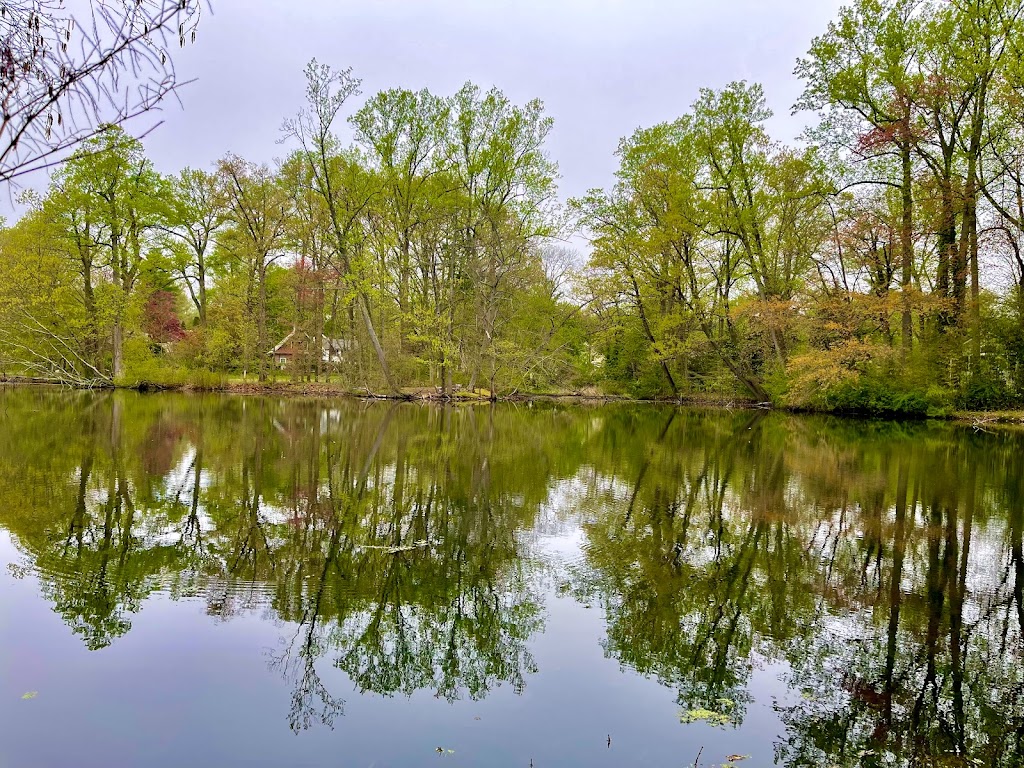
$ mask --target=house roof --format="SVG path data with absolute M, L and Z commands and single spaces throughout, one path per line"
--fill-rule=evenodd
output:
M 293 329 L 290 333 L 283 338 L 267 355 L 294 355 L 298 351 L 294 348 L 303 342 L 301 338 L 296 338 L 298 334 L 298 329 Z M 339 354 L 351 348 L 353 344 L 349 339 L 335 339 L 325 336 L 321 336 L 321 347 L 324 352 L 329 352 L 333 354 Z
M 267 354 L 272 355 L 278 354 L 283 347 L 295 336 L 297 332 L 295 328 L 288 334 Z

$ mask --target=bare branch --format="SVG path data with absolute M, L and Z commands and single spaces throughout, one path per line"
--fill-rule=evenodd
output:
M 179 47 L 194 42 L 201 13 L 201 0 L 81 0 L 66 10 L 64 0 L 1 0 L 0 15 L 0 181 L 9 182 L 21 176 L 59 163 L 69 150 L 113 124 L 122 124 L 156 109 L 180 87 L 169 52 L 176 41 Z

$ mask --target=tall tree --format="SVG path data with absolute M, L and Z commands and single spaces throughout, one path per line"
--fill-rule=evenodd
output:
M 359 264 L 353 239 L 359 232 L 359 219 L 374 196 L 374 190 L 365 184 L 365 176 L 360 176 L 354 158 L 341 156 L 338 141 L 333 133 L 333 126 L 348 99 L 359 92 L 360 81 L 347 70 L 336 71 L 313 60 L 306 67 L 307 105 L 294 119 L 287 120 L 283 127 L 284 135 L 298 140 L 311 170 L 314 189 L 324 200 L 330 220 L 335 252 L 342 268 L 342 273 L 351 286 L 365 331 L 374 349 L 381 372 L 389 389 L 395 391 L 397 387 L 373 319 L 370 291 L 358 268 Z
M 208 291 L 211 277 L 208 260 L 218 232 L 224 224 L 227 213 L 224 198 L 216 175 L 200 170 L 185 168 L 176 176 L 168 180 L 166 218 L 161 228 L 167 236 L 167 244 L 171 254 L 170 265 L 175 275 L 183 284 L 196 310 L 201 326 L 207 323 Z
M 145 154 L 141 143 L 116 127 L 108 127 L 102 134 L 87 141 L 59 172 L 58 183 L 65 193 L 71 195 L 84 226 L 92 227 L 85 247 L 92 250 L 92 266 L 101 265 L 109 272 L 111 288 L 104 309 L 109 314 L 111 329 L 111 375 L 116 382 L 124 373 L 124 347 L 127 315 L 152 237 L 160 222 L 161 208 L 161 191 L 159 178 Z
M 554 124 L 537 99 L 521 107 L 514 104 L 497 88 L 484 93 L 476 86 L 467 82 L 452 99 L 452 125 L 446 140 L 446 154 L 450 159 L 465 205 L 460 224 L 466 264 L 478 286 L 476 324 L 479 330 L 470 383 L 471 389 L 485 360 L 489 364 L 492 393 L 496 366 L 494 350 L 501 307 L 509 300 L 508 279 L 525 262 L 531 241 L 554 233 L 551 207 L 556 191 L 557 166 L 546 154 L 543 146 Z M 450 331 L 455 317 L 449 316 Z
M 270 348 L 268 333 L 268 269 L 283 257 L 290 209 L 289 200 L 285 190 L 269 167 L 248 162 L 237 156 L 230 155 L 220 162 L 218 169 L 227 203 L 227 215 L 233 226 L 234 255 L 245 267 L 248 278 L 247 305 L 256 317 L 256 340 L 255 349 L 250 350 L 249 364 L 256 368 L 260 381 L 265 381 L 268 373 L 268 355 Z
M 900 193 L 902 213 L 899 237 L 903 302 L 901 327 L 904 355 L 913 347 L 913 321 L 909 294 L 913 283 L 915 216 L 914 183 L 914 154 L 918 138 L 914 127 L 914 104 L 921 84 L 916 64 L 920 51 L 921 24 L 918 14 L 919 0 L 857 0 L 841 9 L 838 21 L 830 23 L 827 32 L 813 41 L 808 56 L 799 60 L 795 72 L 805 82 L 805 90 L 797 108 L 822 110 L 826 118 L 823 129 L 830 132 L 850 149 L 847 156 L 853 161 L 891 156 L 893 163 L 867 164 L 869 173 L 858 181 L 895 187 Z
M 387 268 L 395 274 L 397 304 L 400 315 L 399 337 L 404 350 L 407 340 L 408 324 L 414 313 L 410 283 L 414 280 L 416 240 L 439 204 L 438 193 L 445 191 L 431 181 L 446 169 L 442 144 L 450 116 L 450 105 L 427 91 L 416 92 L 394 89 L 375 94 L 351 119 L 357 140 L 368 152 L 370 162 L 376 166 L 381 176 L 382 193 L 375 205 L 372 221 Z

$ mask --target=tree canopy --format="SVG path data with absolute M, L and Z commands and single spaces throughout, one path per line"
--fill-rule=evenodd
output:
M 306 67 L 306 104 L 281 130 L 287 156 L 270 166 L 229 155 L 208 170 L 186 169 L 167 179 L 154 174 L 139 143 L 110 125 L 76 152 L 29 214 L 0 233 L 0 357 L 5 373 L 85 383 L 215 382 L 231 376 L 331 381 L 351 391 L 502 394 L 583 390 L 647 397 L 747 398 L 797 408 L 912 414 L 1009 406 L 1024 401 L 1024 173 L 1019 148 L 1023 141 L 1022 3 L 1017 0 L 857 0 L 844 8 L 795 66 L 805 90 L 794 108 L 813 122 L 798 142 L 782 143 L 770 135 L 768 98 L 760 84 L 744 82 L 700 91 L 682 116 L 622 139 L 615 184 L 563 203 L 557 193 L 558 167 L 545 148 L 553 123 L 538 100 L 517 104 L 500 91 L 468 83 L 451 95 L 393 89 L 363 97 L 355 74 L 313 61 Z M 585 256 L 569 251 L 563 243 L 577 233 L 591 242 Z M 143 322 L 147 309 L 177 318 L 169 325 Z

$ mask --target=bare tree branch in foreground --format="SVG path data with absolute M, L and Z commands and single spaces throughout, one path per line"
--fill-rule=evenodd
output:
M 8 182 L 25 174 L 59 163 L 70 149 L 101 131 L 105 125 L 122 123 L 156 109 L 181 85 L 176 78 L 170 51 L 195 41 L 202 0 L 0 0 L 0 182 Z

